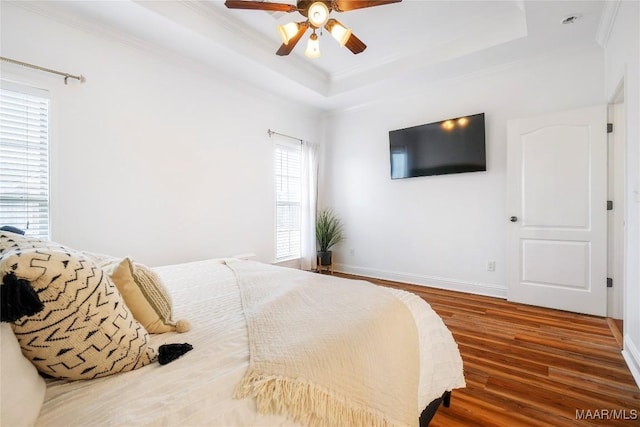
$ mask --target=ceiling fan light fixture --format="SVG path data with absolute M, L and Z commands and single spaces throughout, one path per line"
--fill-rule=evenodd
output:
M 335 12 L 345 12 L 353 10 L 362 9 L 402 2 L 404 0 L 296 0 L 294 4 L 277 2 L 280 0 L 224 0 L 225 6 L 230 9 L 260 10 L 270 12 L 281 12 L 290 13 L 297 12 L 306 19 L 300 22 L 281 25 L 277 25 L 277 30 L 283 42 L 276 52 L 276 56 L 286 56 L 290 54 L 311 26 L 313 34 L 308 41 L 308 45 L 305 54 L 312 59 L 320 56 L 318 36 L 314 33 L 318 30 L 326 29 L 341 45 L 345 47 L 355 55 L 362 53 L 368 47 L 351 30 L 334 19 L 330 19 L 330 13 Z
M 326 24 L 329 17 L 330 12 L 326 4 L 320 1 L 316 1 L 309 6 L 307 13 L 307 17 L 312 26 L 316 28 L 321 28 Z
M 315 32 L 313 32 L 310 37 L 307 45 L 307 49 L 305 51 L 305 55 L 309 58 L 316 58 L 320 57 L 320 52 L 319 41 L 317 36 Z
M 300 26 L 301 25 L 295 22 L 291 22 L 284 25 L 278 25 L 277 28 L 279 34 L 284 44 L 288 44 L 291 39 L 298 33 Z
M 338 21 L 334 19 L 329 19 L 325 27 L 331 34 L 340 44 L 343 48 L 351 36 L 352 30 L 347 28 Z

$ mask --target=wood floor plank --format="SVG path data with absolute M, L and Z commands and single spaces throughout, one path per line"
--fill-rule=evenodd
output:
M 513 303 L 501 299 L 370 278 L 339 274 L 345 277 L 368 280 L 379 285 L 393 287 L 413 292 L 429 303 L 440 316 L 451 331 L 459 347 L 464 365 L 467 388 L 453 391 L 451 408 L 441 408 L 431 422 L 431 427 L 507 427 L 550 426 L 554 427 L 593 426 L 640 426 L 640 392 L 622 356 L 609 319 Z

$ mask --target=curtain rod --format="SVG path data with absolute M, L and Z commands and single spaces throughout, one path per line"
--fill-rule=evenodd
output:
M 269 137 L 270 137 L 274 134 L 278 135 L 292 139 L 298 140 L 301 143 L 304 141 L 300 138 L 295 137 L 277 132 L 273 131 L 270 129 L 268 129 L 268 133 Z
M 0 56 L 1 61 L 7 62 L 42 71 L 58 75 L 63 76 L 65 85 L 67 84 L 67 79 L 71 78 L 75 79 L 81 82 L 81 83 L 85 81 L 85 78 L 81 75 L 78 76 L 46 68 L 16 60 Z

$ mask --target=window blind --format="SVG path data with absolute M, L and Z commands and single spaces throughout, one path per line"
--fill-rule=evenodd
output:
M 26 231 L 26 235 L 44 238 L 49 238 L 49 133 L 48 127 L 49 115 L 49 98 L 7 89 L 3 87 L 0 91 L 0 225 L 10 225 Z
M 301 149 L 300 144 L 295 144 L 276 143 L 275 148 L 275 174 L 276 196 L 276 260 L 300 258 L 301 236 Z

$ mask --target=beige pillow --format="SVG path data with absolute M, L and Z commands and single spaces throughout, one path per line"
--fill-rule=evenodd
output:
M 110 274 L 112 280 L 120 292 L 127 306 L 131 311 L 135 319 L 142 324 L 149 333 L 157 334 L 174 331 L 185 332 L 191 328 L 186 320 L 172 321 L 172 305 L 171 300 L 159 277 L 149 268 L 141 264 L 135 263 L 129 258 L 124 258 L 119 263 L 114 265 L 113 270 Z
M 0 260 L 0 274 L 3 278 L 3 287 L 17 288 L 26 282 L 37 294 L 44 307 L 41 311 L 11 319 L 12 327 L 26 357 L 42 372 L 56 378 L 73 379 L 90 379 L 139 368 L 156 360 L 156 352 L 148 346 L 148 333 L 135 319 L 107 274 L 86 257 L 74 251 L 43 247 L 17 249 L 4 253 Z

